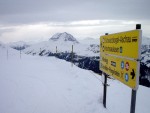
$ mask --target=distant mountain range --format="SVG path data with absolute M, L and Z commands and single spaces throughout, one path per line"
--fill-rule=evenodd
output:
M 100 55 L 99 50 L 99 39 L 94 39 L 89 37 L 78 41 L 77 39 L 70 34 L 66 32 L 62 33 L 57 33 L 52 36 L 48 41 L 42 42 L 35 44 L 32 45 L 28 43 L 22 41 L 10 43 L 6 46 L 11 46 L 9 47 L 19 50 L 23 50 L 24 48 L 24 52 L 28 54 L 39 55 L 39 54 L 43 56 L 44 55 L 49 55 L 49 53 L 56 53 L 56 50 L 58 54 L 59 53 L 71 53 L 72 49 L 72 45 L 74 46 L 73 53 L 79 56 L 92 57 L 97 57 Z M 148 67 L 150 67 L 150 38 L 146 37 L 142 37 L 141 57 L 141 62 L 145 64 Z M 1 41 L 0 44 L 0 45 L 4 45 Z M 56 49 L 57 46 L 57 50 Z
M 99 39 L 94 39 L 89 37 L 78 41 L 77 39 L 70 34 L 66 32 L 62 33 L 57 33 L 55 34 L 47 41 L 42 42 L 35 44 L 32 45 L 22 41 L 10 43 L 6 46 L 11 46 L 9 47 L 19 50 L 23 50 L 24 48 L 24 52 L 27 54 L 39 55 L 39 54 L 43 56 L 44 55 L 49 55 L 49 53 L 53 53 L 53 55 L 57 51 L 57 55 L 59 53 L 71 53 L 72 49 L 72 45 L 74 46 L 73 49 L 74 54 L 79 55 L 77 56 L 92 57 L 99 57 L 100 53 L 99 52 Z M 141 58 L 141 62 L 143 62 L 146 66 L 150 67 L 150 38 L 146 37 L 142 37 Z M 0 42 L 0 45 L 2 45 L 2 42 Z M 55 49 L 57 48 L 57 50 Z
M 54 53 L 56 53 L 56 45 L 57 47 L 57 52 L 59 53 L 63 52 L 64 53 L 71 53 L 72 49 L 72 44 L 73 46 L 73 52 L 78 55 L 85 56 L 99 56 L 99 45 L 95 44 L 85 44 L 81 43 L 75 38 L 70 34 L 65 32 L 63 33 L 58 33 L 54 35 L 47 41 L 36 44 L 33 45 L 25 49 L 24 52 L 28 54 L 28 53 L 33 54 L 37 54 L 37 55 L 42 52 L 42 55 L 48 55 L 49 52 Z

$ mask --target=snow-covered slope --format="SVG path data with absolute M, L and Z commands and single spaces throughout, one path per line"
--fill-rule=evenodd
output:
M 11 48 L 19 50 L 22 50 L 30 46 L 31 45 L 23 41 L 18 41 L 20 42 L 13 42 L 8 44 Z
M 8 50 L 15 56 L 10 56 L 8 60 L 5 57 L 6 49 L 2 48 L 3 51 L 0 51 L 0 113 L 129 113 L 130 111 L 131 93 L 131 89 L 119 82 L 115 80 L 108 80 L 109 85 L 107 92 L 107 109 L 104 108 L 102 103 L 103 99 L 103 86 L 101 82 L 101 78 L 100 76 L 89 71 L 81 69 L 75 66 L 71 67 L 70 63 L 63 60 L 60 60 L 54 57 L 47 57 L 31 56 L 22 54 L 22 60 L 18 56 L 18 52 L 12 49 Z M 144 87 L 140 85 L 137 92 L 136 109 L 136 113 L 150 113 L 150 100 L 149 96 L 150 92 L 149 88 Z
M 72 49 L 72 45 L 74 45 L 74 50 L 73 50 L 75 54 L 83 56 L 98 56 L 99 54 L 94 51 L 99 50 L 99 47 L 95 46 L 91 46 L 88 44 L 83 44 L 78 42 L 71 34 L 65 32 L 63 33 L 58 33 L 52 36 L 49 40 L 49 41 L 42 42 L 34 45 L 25 49 L 24 52 L 27 53 L 34 54 L 38 54 L 42 52 L 44 56 L 45 55 L 48 55 L 49 52 L 56 53 L 56 45 L 57 47 L 57 51 L 58 53 L 62 52 L 64 53 L 68 52 L 66 53 L 71 53 Z M 93 52 L 93 48 L 95 47 L 95 49 Z

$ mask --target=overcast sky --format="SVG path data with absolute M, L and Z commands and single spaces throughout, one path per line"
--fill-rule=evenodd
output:
M 150 0 L 0 0 L 0 41 L 5 42 L 11 42 L 23 40 L 24 41 L 40 41 L 47 40 L 54 34 L 58 32 L 67 32 L 73 35 L 74 37 L 82 39 L 87 37 L 98 38 L 107 32 L 109 33 L 113 33 L 122 31 L 126 31 L 134 29 L 136 24 L 142 24 L 143 35 L 149 37 L 150 37 Z

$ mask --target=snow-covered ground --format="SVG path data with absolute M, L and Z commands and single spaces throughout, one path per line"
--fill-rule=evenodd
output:
M 71 63 L 52 57 L 28 56 L 22 53 L 21 60 L 19 52 L 14 50 L 10 48 L 8 50 L 8 61 L 7 58 L 7 48 L 0 46 L 0 113 L 130 113 L 131 89 L 124 85 L 118 81 L 114 80 L 108 80 L 109 85 L 107 92 L 107 109 L 104 108 L 102 103 L 103 97 L 103 86 L 101 82 L 101 77 L 94 73 L 87 70 L 81 69 L 75 66 L 71 67 Z M 136 113 L 150 113 L 150 99 L 149 97 L 150 93 L 150 89 L 146 87 L 140 86 L 137 92 Z

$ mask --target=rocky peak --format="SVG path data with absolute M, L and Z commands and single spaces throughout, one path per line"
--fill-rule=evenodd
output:
M 52 36 L 49 40 L 55 41 L 59 41 L 68 42 L 79 43 L 72 35 L 66 32 L 62 33 L 58 33 Z

